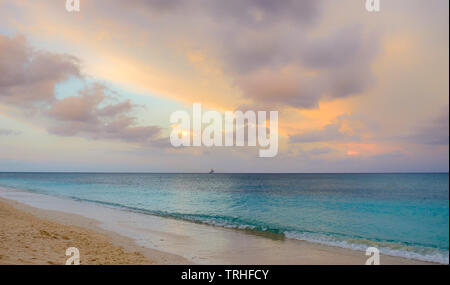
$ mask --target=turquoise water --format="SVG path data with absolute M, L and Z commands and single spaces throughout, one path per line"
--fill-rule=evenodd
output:
M 272 232 L 290 238 L 362 250 L 370 246 L 377 246 L 382 253 L 435 262 L 449 263 L 449 174 L 204 174 L 107 174 L 55 173 L 0 173 L 0 186 L 10 187 L 118 207 L 123 209 L 227 227 Z

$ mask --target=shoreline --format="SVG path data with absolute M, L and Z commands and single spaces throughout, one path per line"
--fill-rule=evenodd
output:
M 17 202 L 0 198 L 0 265 L 64 265 L 69 257 L 65 255 L 67 248 L 74 247 L 80 250 L 80 264 L 86 265 L 103 264 L 153 264 L 153 261 L 143 256 L 140 252 L 127 250 L 114 244 L 110 241 L 110 237 L 88 229 L 85 227 L 80 227 L 73 225 L 68 226 L 51 220 L 40 217 L 34 210 Z
M 112 245 L 123 249 L 127 252 L 137 252 L 150 261 L 144 264 L 297 264 L 302 265 L 313 264 L 317 265 L 326 264 L 348 264 L 363 265 L 367 259 L 365 252 L 303 241 L 286 239 L 274 239 L 249 232 L 183 221 L 171 221 L 170 219 L 130 213 L 121 223 L 128 221 L 144 219 L 146 224 L 151 224 L 141 238 L 131 238 L 132 234 L 128 230 L 136 230 L 132 228 L 128 229 L 125 224 L 120 229 L 109 226 L 105 226 L 104 221 L 82 215 L 59 210 L 49 210 L 25 203 L 0 195 L 0 205 L 5 204 L 22 213 L 28 214 L 45 222 L 59 224 L 83 232 L 88 230 L 90 234 L 98 235 L 108 239 Z M 428 262 L 385 255 L 381 254 L 381 264 L 401 265 L 406 264 L 437 264 L 439 263 Z M 107 214 L 125 214 L 121 210 L 104 208 Z M 18 194 L 18 190 L 10 190 Z M 44 194 L 29 194 L 38 196 Z M 63 251 L 62 258 L 66 258 Z M 101 212 L 101 207 L 96 209 Z M 88 235 L 87 239 L 93 239 Z
M 31 229 L 24 232 L 13 233 L 3 228 L 0 234 L 1 238 L 0 249 L 0 265 L 26 265 L 30 264 L 47 265 L 64 265 L 68 257 L 64 254 L 67 247 L 77 247 L 80 251 L 80 258 L 81 264 L 92 265 L 131 265 L 135 264 L 142 265 L 185 264 L 190 264 L 184 258 L 160 251 L 139 246 L 131 239 L 101 228 L 98 221 L 73 214 L 36 208 L 16 201 L 0 197 L 0 218 L 4 217 L 5 213 L 10 214 L 5 218 L 18 217 L 19 223 L 26 223 L 37 231 L 39 235 L 34 234 Z M 5 240 L 4 236 L 9 234 L 13 236 L 24 236 L 27 240 L 24 246 L 12 245 L 20 249 L 15 252 L 6 251 L 10 256 L 5 256 Z M 58 238 L 63 240 L 65 247 L 57 251 L 50 251 L 47 244 L 48 237 L 54 243 Z M 34 247 L 42 247 L 37 243 L 43 243 L 44 251 L 38 252 Z M 96 251 L 100 246 L 104 247 L 100 252 Z M 7 260 L 15 260 L 14 264 L 6 261 Z M 94 250 L 95 256 L 88 251 Z M 36 259 L 35 254 L 42 257 Z M 87 252 L 87 258 L 82 256 Z M 18 256 L 11 256 L 14 252 Z M 69 234 L 75 234 L 74 238 Z

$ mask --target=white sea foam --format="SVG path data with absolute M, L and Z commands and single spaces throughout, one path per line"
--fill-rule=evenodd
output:
M 429 262 L 433 262 L 443 264 L 449 264 L 449 251 L 445 252 L 437 249 L 406 246 L 400 246 L 389 243 L 366 241 L 350 241 L 342 239 L 343 240 L 329 236 L 321 234 L 310 233 L 284 232 L 285 236 L 288 238 L 326 245 L 361 251 L 365 251 L 370 245 L 378 248 L 382 254 Z

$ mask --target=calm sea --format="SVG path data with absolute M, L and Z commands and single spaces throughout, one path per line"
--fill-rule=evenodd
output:
M 124 174 L 60 173 L 0 173 L 0 186 L 11 187 L 49 195 L 61 196 L 81 201 L 87 201 L 139 212 L 233 228 L 246 229 L 276 233 L 289 238 L 355 249 L 363 250 L 369 246 L 376 246 L 386 254 L 437 262 L 449 263 L 449 173 L 439 174 L 215 174 Z

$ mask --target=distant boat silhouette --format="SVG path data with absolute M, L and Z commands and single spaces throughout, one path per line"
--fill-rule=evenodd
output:
M 209 173 L 210 174 L 214 174 L 215 173 L 213 169 L 211 169 Z

